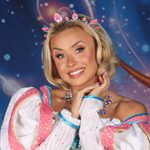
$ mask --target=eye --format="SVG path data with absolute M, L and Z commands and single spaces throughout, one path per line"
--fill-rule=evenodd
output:
M 80 52 L 84 51 L 85 48 L 83 47 L 79 47 L 81 48 L 77 48 L 76 51 L 75 49 L 76 53 L 80 53 Z
M 64 54 L 58 54 L 55 56 L 59 59 L 60 59 L 64 58 Z

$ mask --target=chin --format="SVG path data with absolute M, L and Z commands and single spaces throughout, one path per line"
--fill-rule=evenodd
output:
M 95 81 L 90 80 L 92 81 L 88 80 L 85 80 L 85 78 L 81 80 L 72 81 L 69 85 L 73 88 L 80 89 L 81 89 L 87 86 L 89 86 L 95 83 L 93 82 Z M 94 78 L 94 77 L 93 76 L 93 78 Z

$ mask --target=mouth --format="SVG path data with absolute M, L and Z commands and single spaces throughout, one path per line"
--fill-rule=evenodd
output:
M 81 76 L 85 69 L 86 68 L 79 68 L 81 69 L 76 69 L 76 70 L 68 73 L 68 75 L 72 78 L 77 78 Z

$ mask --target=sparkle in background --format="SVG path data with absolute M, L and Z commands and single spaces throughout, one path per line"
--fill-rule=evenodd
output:
M 63 6 L 69 7 L 72 11 L 86 14 L 98 19 L 109 34 L 112 40 L 117 53 L 118 57 L 125 62 L 131 67 L 137 70 L 143 74 L 150 77 L 150 32 L 149 28 L 150 24 L 150 1 L 146 0 L 133 1 L 101 0 L 102 1 L 94 0 L 81 0 L 80 2 L 75 0 L 38 0 L 34 1 L 14 0 L 2 0 L 0 3 L 0 39 L 1 43 L 0 52 L 0 86 L 1 90 L 0 95 L 0 125 L 11 96 L 15 92 L 21 87 L 28 86 L 33 86 L 38 87 L 45 84 L 48 84 L 43 73 L 43 66 L 41 60 L 41 55 L 42 43 L 44 39 L 44 34 L 41 28 L 43 25 L 47 25 L 53 21 L 53 12 Z M 141 83 L 125 70 L 121 67 L 119 67 L 116 76 L 112 81 L 112 86 L 111 88 L 126 96 L 136 99 L 145 104 L 150 112 L 150 89 Z

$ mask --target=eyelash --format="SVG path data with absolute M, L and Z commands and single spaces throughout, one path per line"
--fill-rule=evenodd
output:
M 62 59 L 64 56 L 64 54 L 58 54 L 55 56 L 59 59 Z
M 84 51 L 85 48 L 83 47 L 79 47 L 81 48 L 77 48 L 76 51 L 80 52 L 79 53 L 83 51 Z
M 84 51 L 85 48 L 81 47 L 79 49 L 78 47 L 75 51 L 77 52 L 75 53 L 79 53 L 83 51 Z M 60 59 L 64 58 L 64 54 L 58 54 L 57 53 L 56 58 Z

